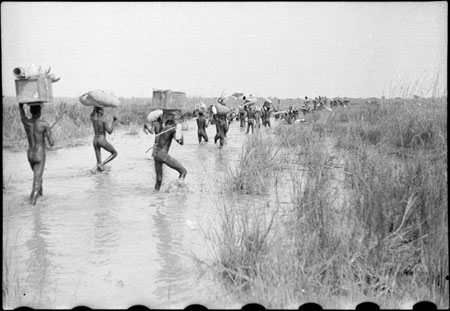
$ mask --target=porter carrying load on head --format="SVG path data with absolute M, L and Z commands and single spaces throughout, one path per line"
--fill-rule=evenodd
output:
M 51 129 L 62 116 L 64 112 L 61 113 L 59 117 L 51 127 L 47 121 L 41 119 L 41 110 L 44 102 L 53 102 L 52 83 L 59 81 L 59 78 L 55 78 L 53 74 L 49 74 L 50 68 L 46 71 L 42 71 L 40 66 L 38 70 L 33 65 L 26 68 L 18 67 L 13 70 L 15 76 L 16 96 L 19 106 L 20 118 L 25 130 L 28 141 L 28 148 L 27 155 L 29 163 L 33 172 L 33 184 L 30 196 L 30 203 L 35 205 L 38 197 L 43 195 L 43 174 L 46 160 L 45 147 L 45 140 L 46 138 L 50 146 L 54 145 Z M 27 118 L 24 108 L 24 104 L 28 104 L 31 118 Z
M 93 144 L 96 157 L 97 163 L 91 171 L 93 174 L 97 171 L 104 171 L 104 165 L 108 163 L 114 159 L 118 154 L 114 147 L 106 140 L 106 133 L 112 134 L 114 128 L 117 123 L 118 119 L 114 116 L 111 125 L 109 125 L 104 117 L 104 109 L 101 107 L 94 107 L 92 112 L 90 116 L 93 126 L 94 130 L 94 137 Z M 106 151 L 110 152 L 110 156 L 106 160 L 102 162 L 101 159 L 101 148 L 105 149 Z
M 251 126 L 252 132 L 253 135 L 256 119 L 256 111 L 254 107 L 255 106 L 245 106 L 245 107 L 247 114 L 247 130 L 245 134 L 248 134 Z
M 97 171 L 104 171 L 104 165 L 113 160 L 118 154 L 114 147 L 106 140 L 106 133 L 111 134 L 118 121 L 117 117 L 113 116 L 113 120 L 110 126 L 104 116 L 104 108 L 117 108 L 120 104 L 119 99 L 111 93 L 100 90 L 93 90 L 80 96 L 79 99 L 80 103 L 86 106 L 94 107 L 90 117 L 94 130 L 94 139 L 93 144 L 96 157 L 97 163 L 91 171 L 93 174 Z M 101 162 L 101 150 L 102 148 L 110 152 L 110 156 L 105 161 Z
M 203 138 L 206 144 L 208 141 L 208 136 L 206 132 L 206 128 L 207 128 L 209 124 L 209 120 L 204 117 L 204 114 L 201 110 L 197 119 L 198 120 L 196 120 L 198 128 L 198 136 L 199 144 L 203 143 L 202 142 L 202 140 Z
M 30 165 L 34 173 L 32 192 L 30 196 L 30 203 L 35 205 L 38 197 L 43 195 L 43 189 L 42 185 L 43 179 L 43 174 L 45 166 L 46 155 L 45 154 L 45 138 L 47 138 L 49 145 L 53 147 L 54 142 L 49 124 L 47 121 L 41 119 L 41 110 L 42 104 L 38 105 L 37 104 L 29 106 L 32 117 L 30 119 L 26 117 L 23 107 L 24 103 L 19 103 L 19 109 L 22 122 L 28 139 L 29 147 L 27 154 Z
M 155 128 L 155 142 L 152 155 L 154 159 L 156 175 L 156 179 L 155 190 L 159 191 L 162 183 L 163 175 L 162 165 L 165 164 L 171 168 L 179 172 L 179 179 L 184 180 L 187 173 L 187 170 L 175 159 L 171 157 L 168 153 L 173 139 L 175 139 L 179 144 L 184 145 L 184 139 L 182 133 L 182 126 L 179 122 L 176 126 L 174 120 L 169 118 L 165 123 L 165 128 L 162 127 L 162 118 L 158 118 L 158 124 Z

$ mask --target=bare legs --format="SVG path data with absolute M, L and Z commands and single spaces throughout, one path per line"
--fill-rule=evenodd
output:
M 244 134 L 248 134 L 250 129 L 251 126 L 252 132 L 253 135 L 254 131 L 254 123 L 253 119 L 249 119 L 248 121 L 247 132 Z
M 94 140 L 93 144 L 95 152 L 97 162 L 96 166 L 90 171 L 93 173 L 98 170 L 99 171 L 104 171 L 104 165 L 108 163 L 118 156 L 118 154 L 114 147 L 108 142 L 106 140 L 104 137 L 95 137 Z M 105 161 L 101 162 L 101 148 L 102 148 L 111 153 L 110 155 Z
M 214 143 L 216 144 L 219 139 L 220 146 L 219 144 L 219 149 L 222 149 L 223 148 L 225 139 L 223 134 L 216 134 L 214 138 Z
M 179 179 L 184 179 L 187 173 L 187 170 L 175 159 L 167 155 L 164 161 L 162 161 L 155 159 L 154 164 L 155 162 L 155 169 L 157 177 L 156 183 L 155 186 L 155 190 L 159 191 L 160 189 L 163 177 L 162 172 L 162 164 L 164 163 L 170 167 L 170 168 L 174 169 L 179 172 Z
M 43 189 L 42 187 L 43 175 L 45 164 L 45 158 L 44 160 L 36 162 L 30 162 L 30 164 L 34 174 L 33 180 L 32 191 L 30 195 L 30 204 L 35 205 L 39 196 L 43 196 Z
M 199 130 L 198 132 L 198 136 L 199 144 L 203 143 L 202 142 L 202 137 L 204 141 L 206 143 L 208 143 L 208 137 L 206 131 L 203 130 Z

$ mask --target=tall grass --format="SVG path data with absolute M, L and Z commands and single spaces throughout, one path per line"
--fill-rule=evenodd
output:
M 274 168 L 277 162 L 276 159 L 279 149 L 275 143 L 275 139 L 269 140 L 262 137 L 261 133 L 258 131 L 253 135 L 249 136 L 247 140 L 243 144 L 238 166 L 229 170 L 225 179 L 226 183 L 223 188 L 225 192 L 231 192 L 236 191 L 240 193 L 251 194 L 265 194 L 267 192 Z
M 306 124 L 294 124 L 290 126 L 280 126 L 274 131 L 278 140 L 270 149 L 264 139 L 255 139 L 251 148 L 243 148 L 241 156 L 242 163 L 258 162 L 262 157 L 253 150 L 267 150 L 269 157 L 272 149 L 282 148 L 281 153 L 288 149 L 290 157 L 303 165 L 303 170 L 299 170 L 288 161 L 283 162 L 292 172 L 292 210 L 287 220 L 275 230 L 271 227 L 271 243 L 251 266 L 239 258 L 240 252 L 217 252 L 218 260 L 228 271 L 243 271 L 244 265 L 256 273 L 245 274 L 247 287 L 244 296 L 268 307 L 296 306 L 307 301 L 319 302 L 323 306 L 335 307 L 344 300 L 346 306 L 350 300 L 353 308 L 359 302 L 370 300 L 385 308 L 397 308 L 408 301 L 430 300 L 442 308 L 449 307 L 448 269 L 447 110 L 447 97 L 394 101 L 388 100 L 376 105 L 354 105 L 314 114 Z M 251 220 L 227 205 L 217 246 L 221 250 L 230 248 L 232 239 L 223 238 L 230 232 L 244 240 L 258 233 L 248 224 Z M 239 191 L 246 178 L 253 180 L 259 166 L 241 165 L 224 182 L 224 188 Z M 270 179 L 277 164 L 273 163 L 265 174 L 264 185 L 274 186 Z M 346 176 L 336 180 L 337 175 Z

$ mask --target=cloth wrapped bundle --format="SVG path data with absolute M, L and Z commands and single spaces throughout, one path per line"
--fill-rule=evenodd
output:
M 245 100 L 245 104 L 249 103 L 253 103 L 253 104 L 257 102 L 257 98 L 252 96 L 253 97 L 247 97 L 243 100 Z
M 215 107 L 216 113 L 214 113 L 214 109 L 213 112 L 214 114 L 223 115 L 224 115 L 228 114 L 231 110 L 231 109 L 224 105 L 217 103 L 214 107 L 213 105 L 213 110 Z
M 157 120 L 157 119 L 163 115 L 163 111 L 162 109 L 158 109 L 149 113 L 147 117 L 147 121 L 149 122 L 153 122 Z
M 195 106 L 195 110 L 200 112 L 201 110 L 201 112 L 205 112 L 207 107 L 206 108 L 206 104 L 202 102 L 198 103 Z
M 112 94 L 104 91 L 102 90 L 93 90 L 80 96 L 79 100 L 82 105 L 89 106 L 106 107 L 117 108 L 120 104 L 120 102 L 118 98 Z

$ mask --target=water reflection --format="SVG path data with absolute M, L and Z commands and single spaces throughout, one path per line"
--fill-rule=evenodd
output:
M 215 166 L 216 171 L 223 173 L 227 172 L 229 168 L 230 158 L 230 154 L 228 150 L 221 150 L 216 154 L 215 159 Z
M 24 296 L 28 296 L 26 301 L 31 301 L 34 308 L 40 308 L 45 302 L 44 290 L 49 284 L 48 280 L 51 264 L 49 257 L 48 245 L 45 236 L 48 236 L 49 230 L 42 221 L 42 215 L 41 208 L 38 206 L 32 211 L 33 225 L 31 237 L 27 240 L 26 245 L 29 251 L 29 256 L 26 262 L 26 270 L 28 273 L 26 280 L 29 292 L 22 293 Z
M 101 174 L 95 175 L 95 183 L 94 192 L 88 197 L 93 204 L 91 206 L 94 210 L 94 220 L 92 224 L 94 242 L 91 250 L 90 263 L 97 265 L 105 265 L 112 262 L 111 255 L 118 246 L 118 234 L 117 230 L 121 227 L 116 214 L 117 205 L 115 203 L 116 197 L 111 190 L 115 188 L 115 184 L 109 171 L 106 171 Z
M 154 225 L 156 229 L 156 236 L 157 240 L 156 245 L 159 256 L 160 267 L 155 282 L 157 286 L 154 293 L 158 298 L 160 302 L 166 301 L 170 307 L 170 301 L 177 301 L 189 288 L 186 279 L 189 273 L 186 268 L 186 261 L 182 258 L 186 255 L 183 246 L 184 231 L 186 220 L 185 213 L 186 205 L 186 194 L 176 195 L 167 197 L 164 206 L 159 206 L 153 216 Z
M 23 239 L 27 243 L 8 250 L 12 258 L 19 258 L 18 269 L 20 273 L 21 288 L 30 289 L 36 298 L 24 298 L 33 307 L 53 307 L 70 308 L 82 304 L 92 307 L 124 308 L 137 302 L 152 307 L 159 306 L 165 308 L 183 307 L 196 302 L 216 302 L 222 291 L 216 282 L 199 275 L 190 252 L 205 261 L 211 260 L 211 254 L 200 227 L 206 231 L 218 215 L 216 200 L 220 191 L 214 182 L 236 163 L 244 137 L 237 124 L 230 129 L 227 145 L 221 150 L 212 142 L 205 146 L 198 146 L 195 129 L 186 133 L 187 146 L 174 145 L 170 153 L 188 169 L 185 188 L 176 186 L 178 174 L 169 168 L 165 168 L 162 192 L 153 191 L 155 178 L 153 160 L 145 151 L 142 138 L 116 133 L 114 144 L 119 150 L 119 157 L 110 164 L 105 172 L 91 175 L 90 171 L 93 153 L 91 145 L 64 149 L 49 154 L 49 159 L 45 174 L 46 196 L 37 202 L 36 208 L 31 209 L 27 201 L 31 176 L 25 154 L 6 154 L 4 164 L 13 178 L 3 202 L 12 209 L 8 234 L 21 228 Z M 20 301 L 7 304 L 14 308 L 23 305 Z M 15 165 L 17 158 L 23 156 L 25 160 Z M 210 131 L 208 136 L 213 137 L 215 131 Z M 214 291 L 214 298 L 208 295 Z

